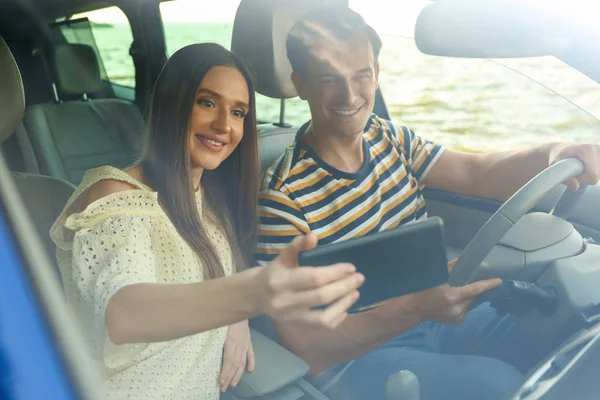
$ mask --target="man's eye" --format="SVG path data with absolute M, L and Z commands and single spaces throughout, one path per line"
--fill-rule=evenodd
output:
M 205 107 L 210 108 L 212 108 L 216 105 L 211 100 L 205 99 L 199 99 L 197 103 Z
M 322 84 L 331 84 L 335 83 L 335 79 L 333 78 L 322 78 L 321 81 Z

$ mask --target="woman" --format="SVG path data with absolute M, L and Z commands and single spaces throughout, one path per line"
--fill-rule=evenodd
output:
M 51 231 L 68 300 L 81 320 L 92 349 L 93 359 L 104 372 L 109 398 L 137 398 L 218 399 L 220 390 L 237 383 L 247 363 L 250 371 L 254 366 L 247 319 L 262 312 L 274 317 L 335 327 L 344 320 L 347 308 L 359 297 L 356 289 L 364 279 L 351 265 L 343 264 L 322 268 L 297 268 L 297 252 L 317 245 L 313 235 L 297 238 L 279 258 L 267 266 L 248 269 L 256 234 L 256 207 L 258 168 L 254 86 L 248 70 L 237 56 L 216 44 L 197 44 L 182 48 L 169 59 L 156 82 L 152 97 L 144 156 L 139 163 L 123 171 L 108 166 L 88 171 Z M 311 307 L 331 303 L 327 309 L 318 312 Z

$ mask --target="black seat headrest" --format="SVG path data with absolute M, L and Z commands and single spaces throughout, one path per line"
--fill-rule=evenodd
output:
M 95 93 L 101 90 L 102 86 L 100 67 L 95 51 L 92 47 L 82 44 L 60 44 L 55 47 L 53 61 L 57 87 L 61 94 L 68 95 L 79 95 Z

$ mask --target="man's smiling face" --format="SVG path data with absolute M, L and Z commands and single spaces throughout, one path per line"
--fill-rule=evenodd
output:
M 378 66 L 368 35 L 362 34 L 346 39 L 337 39 L 325 33 L 309 45 L 309 56 L 307 66 L 307 72 L 304 78 L 294 73 L 293 79 L 299 94 L 301 98 L 308 101 L 314 126 L 321 132 L 341 137 L 355 136 L 362 132 L 373 109 L 376 91 L 378 86 Z

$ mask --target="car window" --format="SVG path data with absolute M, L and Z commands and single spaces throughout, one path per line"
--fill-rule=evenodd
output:
M 88 18 L 95 42 L 101 63 L 106 75 L 106 79 L 115 84 L 128 87 L 135 87 L 135 69 L 129 50 L 133 41 L 133 37 L 130 25 L 126 16 L 120 8 L 115 6 L 74 15 L 70 19 Z M 87 43 L 80 38 L 84 31 L 75 27 L 74 29 L 61 29 L 68 43 Z
M 380 84 L 391 119 L 397 123 L 406 125 L 422 136 L 453 148 L 475 152 L 516 149 L 551 141 L 571 141 L 600 143 L 598 132 L 600 112 L 600 85 L 554 57 L 496 60 L 464 59 L 423 55 L 417 48 L 414 39 L 414 25 L 419 12 L 428 2 L 400 3 L 393 17 L 373 12 L 385 6 L 382 0 L 350 0 L 349 5 L 363 16 L 382 36 L 383 45 L 380 57 Z
M 222 0 L 211 3 L 210 7 L 206 7 L 206 3 L 195 0 L 175 0 L 160 3 L 160 8 L 164 29 L 167 51 L 169 56 L 179 49 L 189 44 L 204 42 L 214 42 L 220 44 L 230 50 L 233 28 L 233 24 L 240 0 Z M 259 121 L 279 122 L 280 106 L 280 100 L 257 94 L 257 114 Z M 297 126 L 307 121 L 310 117 L 307 104 L 298 98 L 286 100 L 285 121 L 293 125 Z

